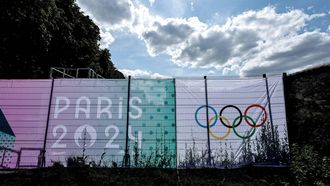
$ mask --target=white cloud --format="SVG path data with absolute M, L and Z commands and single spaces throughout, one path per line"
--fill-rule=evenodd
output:
M 147 46 L 149 54 L 156 55 L 164 52 L 169 53 L 173 53 L 178 45 L 186 41 L 194 32 L 198 32 L 206 26 L 206 25 L 200 22 L 197 17 L 193 17 L 188 19 L 180 19 L 178 18 L 158 19 L 152 23 L 154 24 L 142 31 L 141 35 Z
M 77 0 L 78 4 L 84 13 L 91 17 L 96 24 L 100 27 L 100 33 L 101 39 L 100 44 L 101 48 L 106 48 L 110 46 L 115 40 L 112 34 L 113 31 L 122 29 L 126 27 L 133 21 L 135 17 L 133 13 L 134 13 L 134 6 L 131 0 Z
M 78 0 L 77 2 L 80 7 L 81 7 L 83 11 L 87 13 L 98 22 L 101 24 L 110 25 L 113 27 L 120 26 L 124 25 L 131 21 L 134 17 L 133 13 L 134 7 L 132 1 L 128 0 Z
M 252 59 L 244 65 L 244 67 L 240 70 L 241 75 L 251 75 L 262 72 L 281 73 L 287 71 L 293 72 L 311 66 L 325 64 L 330 62 L 330 56 L 328 51 L 330 51 L 330 35 L 326 33 L 320 33 L 318 30 L 313 32 L 306 32 L 302 34 L 289 38 L 287 40 L 276 43 L 272 47 L 266 48 L 262 55 L 258 55 L 257 57 Z
M 100 47 L 103 48 L 107 48 L 109 47 L 111 43 L 113 43 L 115 39 L 114 38 L 110 32 L 106 30 L 103 30 L 101 27 L 100 32 L 100 38 L 101 36 Z
M 306 32 L 301 32 L 308 22 L 314 19 L 325 16 L 325 14 L 315 14 L 309 15 L 300 10 L 293 9 L 285 13 L 277 13 L 275 7 L 269 6 L 261 10 L 257 11 L 248 11 L 234 17 L 229 18 L 224 25 L 207 25 L 201 22 L 196 18 L 195 24 L 175 18 L 168 22 L 169 18 L 160 20 L 153 32 L 146 32 L 142 35 L 148 49 L 149 54 L 153 56 L 161 53 L 165 53 L 169 55 L 174 63 L 182 67 L 218 69 L 225 75 L 233 74 L 248 75 L 253 75 L 265 73 L 280 73 L 312 64 L 316 65 L 325 63 L 329 60 L 327 54 L 329 42 L 327 38 L 329 33 L 321 33 L 320 31 Z M 323 41 L 321 44 L 315 41 Z
M 130 75 L 131 77 L 136 78 L 147 78 L 158 79 L 171 78 L 168 76 L 162 75 L 158 73 L 154 73 L 150 71 L 138 69 L 133 70 L 129 69 L 119 69 L 119 71 L 121 71 L 126 77 Z
M 150 13 L 148 8 L 137 1 L 125 0 L 97 0 L 93 1 L 85 0 L 79 0 L 78 2 L 83 8 L 87 12 L 101 25 L 102 46 L 109 46 L 114 40 L 111 34 L 114 30 L 134 33 L 139 38 L 145 42 L 148 52 L 152 57 L 161 54 L 167 54 L 170 58 L 172 62 L 181 67 L 196 68 L 206 68 L 210 70 L 216 70 L 221 72 L 225 75 L 231 74 L 250 75 L 254 75 L 266 73 L 280 73 L 284 71 L 292 71 L 314 65 L 329 63 L 329 56 L 327 52 L 330 48 L 330 33 L 318 30 L 310 31 L 306 31 L 306 25 L 314 19 L 327 15 L 323 13 L 317 14 L 307 14 L 301 10 L 291 8 L 283 13 L 277 13 L 274 6 L 268 6 L 260 10 L 251 10 L 229 18 L 222 25 L 214 24 L 208 25 L 200 21 L 197 17 L 185 18 L 164 18 Z M 127 72 L 144 74 L 148 76 L 156 74 L 148 71 L 121 69 Z M 168 5 L 175 1 L 167 1 Z M 186 6 L 180 4 L 179 8 Z

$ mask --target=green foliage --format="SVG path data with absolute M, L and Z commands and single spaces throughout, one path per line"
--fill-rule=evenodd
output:
M 118 166 L 116 162 L 112 161 L 111 169 L 112 168 L 117 168 Z
M 225 141 L 225 147 L 223 155 L 224 158 L 219 162 L 213 163 L 213 166 L 216 167 L 218 166 L 219 168 L 219 165 L 224 167 L 225 168 L 230 168 L 235 165 L 235 155 L 233 151 L 233 149 L 231 143 L 229 145 L 229 149 L 227 144 Z M 230 152 L 229 154 L 228 152 L 228 148 Z
M 252 153 L 251 144 L 250 138 L 246 139 L 243 140 L 243 145 L 242 154 L 241 161 L 245 163 L 245 164 L 252 163 L 254 161 L 253 157 L 254 159 L 254 154 Z
M 124 78 L 123 74 L 116 69 L 113 64 L 111 60 L 111 54 L 109 50 L 107 49 L 103 49 L 99 51 L 96 58 L 96 62 L 90 65 L 93 69 L 97 69 L 95 70 L 104 77 L 108 77 L 114 79 L 120 79 Z M 96 66 L 93 66 L 94 65 Z
M 57 169 L 64 168 L 64 165 L 59 161 L 52 161 L 52 168 Z
M 182 168 L 196 168 L 207 167 L 207 163 L 208 153 L 207 151 L 202 149 L 200 154 L 196 148 L 196 143 L 194 139 L 193 140 L 193 146 L 190 148 L 185 148 L 185 155 L 183 161 L 180 161 L 179 163 L 179 167 Z
M 150 151 L 147 153 L 142 152 L 138 147 L 138 145 L 137 141 L 134 142 L 133 153 L 133 159 L 134 167 L 139 168 L 171 168 L 174 162 L 174 158 L 176 158 L 176 155 L 170 152 L 164 141 L 166 139 L 162 139 L 159 147 L 157 142 L 157 145 L 155 151 Z
M 99 168 L 104 167 L 104 168 L 108 166 L 107 165 L 105 161 L 104 162 L 104 158 L 106 154 L 105 150 L 101 155 L 99 160 L 98 161 L 96 160 L 91 159 L 93 160 L 87 160 L 87 156 L 86 159 L 86 164 L 88 161 L 88 165 L 91 167 L 95 168 Z
M 255 147 L 253 155 L 254 161 L 257 163 L 266 163 L 264 162 L 275 164 L 288 164 L 289 162 L 289 146 L 287 138 L 279 139 L 278 127 L 274 125 L 273 132 L 272 131 L 271 126 L 269 121 L 266 125 L 261 128 L 261 131 L 254 142 L 254 147 Z M 246 142 L 244 147 L 245 151 L 243 149 L 243 156 L 249 156 L 244 158 L 250 158 L 251 154 L 251 147 L 246 148 L 248 147 L 245 146 L 250 144 L 249 140 L 247 144 Z
M 326 156 L 330 156 L 330 116 L 329 112 L 330 108 L 330 85 L 330 65 L 326 65 L 320 67 L 314 68 L 297 73 L 289 75 L 284 79 L 284 83 L 286 103 L 287 118 L 289 139 L 290 139 L 290 143 L 296 143 L 301 146 L 306 145 L 313 145 L 313 147 L 318 153 Z
M 109 50 L 105 49 L 101 50 L 99 46 L 100 35 L 98 26 L 87 16 L 82 13 L 74 0 L 10 0 L 2 0 L 0 3 L 0 20 L 2 27 L 0 30 L 0 78 L 48 78 L 50 67 L 70 67 L 74 68 L 83 67 L 91 67 L 104 77 L 111 78 L 125 78 L 113 65 Z
M 86 167 L 86 157 L 76 156 L 71 156 L 73 157 L 68 157 L 66 161 L 67 165 L 67 167 L 72 168 L 82 167 Z
M 156 151 L 147 154 L 143 153 L 140 155 L 140 157 L 135 165 L 140 168 L 170 168 L 173 160 L 173 156 L 170 155 L 166 149 L 162 154 L 159 150 L 156 149 Z
M 307 145 L 300 147 L 296 144 L 292 144 L 292 161 L 291 170 L 293 174 L 298 185 L 329 185 L 330 173 L 330 158 L 323 155 L 323 157 L 316 152 L 311 145 Z
M 251 185 L 255 186 L 262 185 L 287 185 L 291 182 L 287 178 L 288 173 L 287 169 L 257 168 L 234 169 L 230 170 L 214 169 L 149 169 L 104 169 L 82 168 L 77 168 L 73 169 L 69 168 L 58 169 L 50 168 L 43 168 L 45 169 L 23 170 L 0 174 L 1 185 L 15 186 L 18 185 L 95 185 L 128 185 L 132 186 L 137 185 L 209 185 Z
M 140 159 L 139 161 L 140 157 L 140 149 L 138 147 L 138 142 L 136 141 L 135 140 L 133 150 L 134 154 L 133 155 L 134 165 L 135 167 L 139 167 L 140 165 Z

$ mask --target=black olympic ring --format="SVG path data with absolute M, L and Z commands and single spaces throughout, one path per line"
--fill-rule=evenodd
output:
M 239 108 L 233 105 L 227 105 L 221 109 L 219 113 L 220 122 L 226 127 L 228 128 L 232 128 L 235 127 L 235 128 L 241 124 L 243 118 L 242 113 Z M 223 112 L 226 108 L 230 108 L 229 107 L 233 108 L 237 110 L 239 114 L 239 121 L 233 126 L 225 124 L 225 123 L 222 118 L 222 116 L 221 118 Z

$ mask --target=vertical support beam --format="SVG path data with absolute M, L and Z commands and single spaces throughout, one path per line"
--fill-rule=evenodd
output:
M 16 164 L 16 169 L 20 167 L 21 154 L 21 150 L 19 151 L 18 152 L 18 156 Z
M 42 160 L 41 167 L 44 167 L 45 165 L 45 158 L 46 146 L 48 130 L 49 126 L 50 116 L 52 100 L 53 96 L 54 80 L 53 78 L 52 81 L 50 93 L 48 109 L 47 116 L 46 126 L 44 138 L 43 144 L 43 148 L 41 154 L 42 152 Z
M 76 78 L 79 78 L 79 68 L 76 68 Z
M 290 145 L 289 140 L 289 134 L 288 123 L 289 119 L 288 121 L 287 109 L 288 111 L 287 99 L 286 95 L 287 95 L 286 83 L 287 73 L 283 73 L 282 80 L 283 91 L 284 101 L 284 106 L 285 104 L 284 108 L 285 112 L 286 123 L 287 127 L 286 125 L 287 135 L 288 145 Z M 289 147 L 289 152 L 290 152 L 290 148 Z M 291 153 L 289 153 L 290 156 Z
M 51 67 L 50 70 L 50 77 L 49 75 L 50 79 L 53 79 L 53 74 L 52 76 L 53 72 L 53 67 Z
M 205 91 L 206 107 L 206 115 L 207 131 L 207 138 L 208 150 L 208 154 L 207 165 L 210 166 L 211 166 L 211 153 L 210 140 L 210 136 L 209 129 L 210 131 L 209 122 L 209 116 L 208 109 L 209 107 L 208 102 L 208 98 L 207 81 L 207 76 L 204 76 Z
M 3 165 L 6 153 L 6 148 L 4 148 L 3 151 L 1 165 L 2 168 L 3 166 Z
M 176 149 L 175 156 L 176 154 L 175 159 L 175 164 L 177 169 L 178 165 L 177 156 L 178 151 L 177 140 L 177 114 L 176 110 L 177 112 L 176 96 L 176 80 L 177 79 L 173 78 L 174 88 L 174 110 L 175 114 L 174 112 L 175 116 L 174 114 L 175 126 L 175 144 L 176 148 L 175 151 Z
M 268 80 L 266 74 L 263 74 L 263 78 L 265 79 L 266 88 L 267 98 L 268 105 L 269 115 L 271 127 L 272 137 L 272 143 L 274 151 L 274 152 L 276 151 L 275 146 L 274 128 L 272 114 L 271 106 L 271 102 L 269 92 Z
M 285 94 L 286 96 L 286 86 L 285 82 L 287 77 L 287 73 L 284 72 L 282 75 L 282 80 L 283 92 L 284 100 L 285 108 L 284 106 L 285 110 L 285 114 L 286 122 L 288 122 L 287 113 L 287 103 L 286 105 L 287 100 Z
M 130 94 L 131 80 L 131 76 L 128 76 L 128 85 L 127 102 L 127 111 L 126 126 L 126 130 L 125 147 L 125 152 L 124 159 L 123 163 L 125 167 L 130 167 L 130 158 L 128 146 L 129 134 L 128 136 L 129 128 L 129 115 L 130 99 Z

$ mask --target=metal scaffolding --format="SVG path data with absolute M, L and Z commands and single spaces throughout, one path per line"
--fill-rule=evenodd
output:
M 105 78 L 98 74 L 92 69 L 90 68 L 71 68 L 55 67 L 51 67 L 50 72 L 50 77 L 51 79 L 58 78 L 80 78 L 99 79 L 103 79 Z

